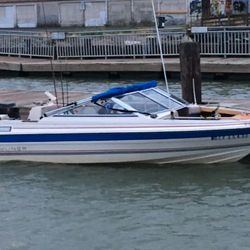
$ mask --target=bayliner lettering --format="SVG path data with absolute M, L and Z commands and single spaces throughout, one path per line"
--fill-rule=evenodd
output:
M 0 147 L 0 152 L 22 152 L 27 151 L 27 147 L 21 146 L 13 146 L 3 147 L 4 146 Z
M 239 134 L 237 135 L 220 136 L 213 136 L 212 135 L 211 140 L 226 140 L 239 139 L 243 139 L 248 138 L 249 135 L 247 134 Z

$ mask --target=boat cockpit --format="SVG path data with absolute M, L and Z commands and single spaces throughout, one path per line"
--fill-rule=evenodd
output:
M 175 96 L 170 94 L 164 90 L 156 87 L 157 84 L 154 80 L 150 82 L 131 85 L 125 87 L 113 88 L 107 91 L 87 99 L 72 104 L 56 111 L 49 112 L 45 115 L 62 116 L 119 116 L 123 115 L 142 116 L 146 116 L 152 118 L 158 118 L 169 117 L 174 110 L 174 112 L 186 108 L 189 104 L 185 101 Z
M 37 121 L 45 117 L 129 117 L 143 117 L 151 119 L 218 119 L 225 118 L 227 119 L 231 117 L 236 118 L 242 115 L 243 111 L 230 108 L 226 108 L 218 106 L 212 106 L 192 104 L 189 103 L 184 100 L 169 93 L 165 90 L 157 87 L 157 81 L 150 81 L 150 82 L 134 84 L 121 87 L 114 87 L 105 92 L 93 96 L 89 98 L 77 101 L 60 108 L 53 108 L 49 105 L 45 106 L 36 106 L 31 109 L 28 121 Z M 249 119 L 249 111 L 247 114 Z

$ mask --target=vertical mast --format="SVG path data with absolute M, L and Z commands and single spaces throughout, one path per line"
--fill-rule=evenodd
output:
M 50 64 L 52 77 L 54 89 L 54 93 L 56 98 L 56 103 L 58 107 L 58 98 L 57 91 L 56 80 L 54 68 L 53 63 L 53 58 L 50 58 Z M 46 38 L 48 42 L 49 40 L 49 34 L 47 24 L 46 16 L 45 11 L 44 2 L 42 2 L 42 10 L 44 21 L 44 22 L 46 29 L 45 28 L 46 32 Z
M 158 43 L 160 52 L 161 62 L 163 70 L 164 78 L 167 92 L 169 93 L 168 80 L 167 81 L 166 69 L 164 61 L 164 57 L 163 56 L 161 40 L 158 27 L 157 25 L 157 21 L 155 9 L 154 4 L 154 0 L 151 0 L 153 13 L 155 25 L 157 36 Z

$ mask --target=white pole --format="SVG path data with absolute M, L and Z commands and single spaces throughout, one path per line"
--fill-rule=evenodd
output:
M 193 90 L 194 104 L 197 105 L 197 99 L 196 94 L 195 83 L 195 79 L 193 78 L 192 80 Z
M 167 81 L 166 69 L 165 65 L 164 60 L 162 49 L 161 40 L 158 27 L 157 24 L 157 20 L 155 10 L 154 4 L 154 0 L 151 0 L 152 4 L 152 7 L 154 19 L 155 25 L 157 36 L 158 43 L 160 52 L 161 61 L 163 70 L 164 78 L 166 86 L 166 89 L 169 94 L 168 79 Z

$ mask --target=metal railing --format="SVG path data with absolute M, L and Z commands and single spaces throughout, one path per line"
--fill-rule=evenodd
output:
M 39 57 L 53 57 L 54 55 L 54 45 L 45 36 L 41 35 L 25 34 L 13 33 L 9 33 L 5 32 L 7 33 L 0 33 L 0 55 L 14 55 L 18 56 Z
M 201 55 L 206 56 L 250 56 L 250 29 L 248 30 L 238 30 L 236 31 L 232 30 L 214 31 L 210 31 L 206 33 L 197 33 L 193 34 L 194 41 L 199 42 L 201 49 Z
M 157 41 L 156 33 L 152 30 L 134 30 L 132 31 L 118 31 L 106 32 L 102 31 L 96 32 L 79 33 L 67 32 L 63 39 L 53 40 L 48 35 L 43 32 L 24 33 L 20 32 L 10 32 L 0 31 L 0 55 L 10 55 L 32 57 L 44 57 L 56 59 L 67 59 L 74 58 L 78 59 L 97 58 L 134 58 L 159 57 L 159 47 Z M 201 49 L 201 56 L 250 56 L 250 28 L 238 29 L 229 28 L 229 29 L 224 28 L 222 29 L 211 29 L 203 33 L 197 33 L 191 34 L 193 40 L 200 43 Z M 173 31 L 161 30 L 160 34 L 161 38 L 163 52 L 164 56 L 179 56 L 178 48 L 186 33 L 185 31 Z
M 60 58 L 101 58 L 128 57 L 136 58 L 137 57 L 142 57 L 159 56 L 159 48 L 156 35 L 154 32 L 147 33 L 143 33 L 129 34 L 114 34 L 94 35 L 76 36 L 73 34 L 69 34 L 64 41 L 56 41 L 57 57 Z M 185 32 L 176 32 L 174 33 L 162 33 L 161 38 L 163 50 L 163 54 L 167 56 L 174 56 L 178 55 L 178 46 L 185 34 Z

